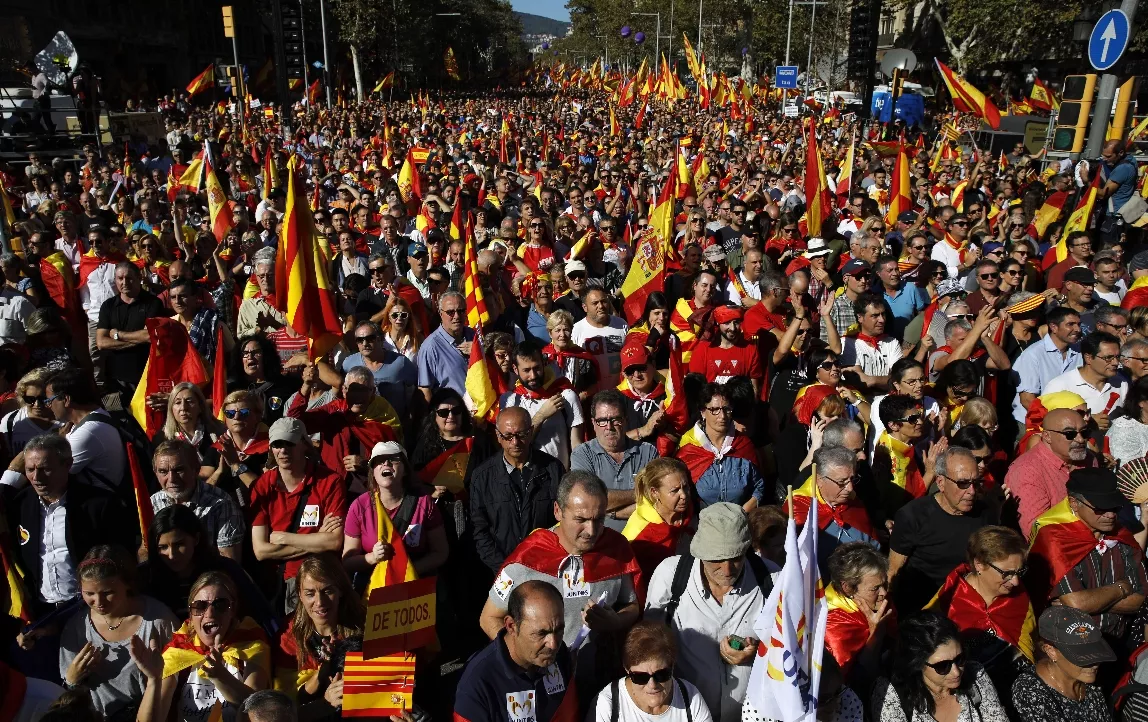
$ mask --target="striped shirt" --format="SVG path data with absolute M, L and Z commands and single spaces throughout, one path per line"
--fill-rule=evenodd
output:
M 242 542 L 246 525 L 242 514 L 236 503 L 221 490 L 200 480 L 193 495 L 184 505 L 196 514 L 203 526 L 204 532 L 208 537 L 215 540 L 217 548 L 221 549 L 238 545 Z M 178 503 L 165 492 L 161 490 L 150 497 L 154 513 Z
M 1125 580 L 1131 584 L 1133 593 L 1143 593 L 1148 586 L 1143 564 L 1134 550 L 1126 544 L 1117 544 L 1102 554 L 1094 549 L 1058 581 L 1053 594 L 1057 597 L 1074 592 L 1098 589 Z M 1132 615 L 1105 612 L 1092 617 L 1106 636 L 1123 637 Z

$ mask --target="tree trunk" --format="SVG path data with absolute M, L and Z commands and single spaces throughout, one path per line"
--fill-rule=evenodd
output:
M 351 43 L 350 47 L 352 58 L 356 89 L 356 97 L 358 102 L 362 102 L 364 95 L 359 56 L 355 45 Z

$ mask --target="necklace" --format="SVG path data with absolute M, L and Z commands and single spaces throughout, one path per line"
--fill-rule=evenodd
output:
M 101 615 L 103 619 L 103 622 L 109 631 L 116 631 L 123 624 L 127 617 L 122 617 L 117 624 L 113 625 L 111 624 L 106 616 Z
M 1057 668 L 1045 659 L 1045 667 L 1047 678 L 1046 682 L 1051 682 L 1051 686 L 1060 694 L 1066 698 L 1074 701 L 1078 701 L 1075 695 L 1065 691 L 1057 678 Z

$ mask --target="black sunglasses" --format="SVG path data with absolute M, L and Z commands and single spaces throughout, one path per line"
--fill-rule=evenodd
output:
M 963 668 L 965 663 L 965 656 L 963 652 L 951 659 L 944 660 L 934 663 L 925 663 L 940 675 L 947 675 L 955 664 L 959 668 Z
M 462 416 L 462 410 L 457 407 L 451 407 L 449 408 L 444 408 L 436 409 L 435 413 L 440 418 L 445 419 L 454 416 Z
M 1023 576 L 1027 571 L 1027 567 L 1023 564 L 1019 569 L 1013 570 L 1002 570 L 993 563 L 986 561 L 985 563 L 999 574 L 1004 582 L 1006 582 L 1014 578 Z
M 841 368 L 839 361 L 835 360 L 826 360 L 819 365 L 820 368 L 826 370 L 830 370 L 834 368 Z
M 899 423 L 906 423 L 914 425 L 921 423 L 924 417 L 924 413 L 916 413 L 908 416 L 904 418 L 898 420 Z
M 243 408 L 239 409 L 225 409 L 223 413 L 229 419 L 245 419 L 251 414 L 251 409 L 247 408 Z
M 972 486 L 979 486 L 983 483 L 981 479 L 957 479 L 942 475 L 943 476 L 950 481 L 960 489 L 962 490 L 966 490 Z
M 358 344 L 375 343 L 378 338 L 378 334 L 373 333 L 368 335 L 359 337 L 355 337 L 356 343 Z
M 45 396 L 21 396 L 22 400 L 25 406 L 32 407 L 37 406 L 43 408 L 49 407 L 49 399 Z
M 218 614 L 229 611 L 232 607 L 232 601 L 226 598 L 220 598 L 209 602 L 202 600 L 193 601 L 189 606 L 191 616 L 200 617 L 204 615 L 209 608 L 213 610 L 214 613 Z
M 628 672 L 627 677 L 632 683 L 640 687 L 646 685 L 651 679 L 658 684 L 663 684 L 667 682 L 672 678 L 673 671 L 672 667 L 657 670 L 653 673 L 641 672 Z
M 1062 430 L 1052 429 L 1045 429 L 1045 430 L 1064 435 L 1066 440 L 1071 441 L 1075 439 L 1078 435 L 1083 437 L 1084 434 L 1084 430 L 1079 430 L 1071 428 Z

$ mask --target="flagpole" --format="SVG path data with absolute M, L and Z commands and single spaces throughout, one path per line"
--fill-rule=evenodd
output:
M 792 484 L 787 485 L 787 502 L 789 510 L 789 518 L 792 522 L 794 520 L 793 497 L 793 488 Z M 816 483 L 815 478 L 813 483 Z

